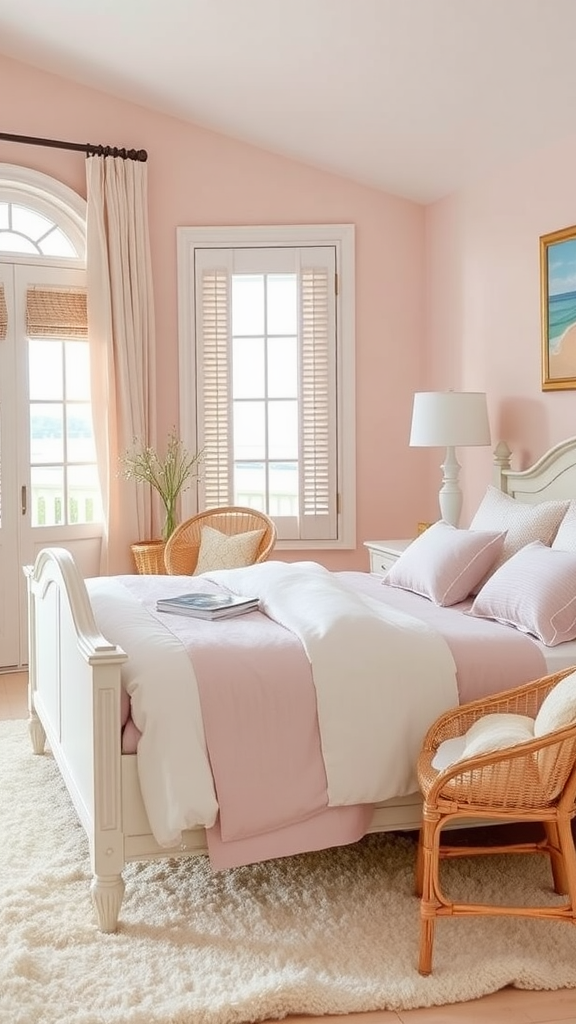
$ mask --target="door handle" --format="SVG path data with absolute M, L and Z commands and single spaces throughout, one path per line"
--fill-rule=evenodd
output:
M 21 514 L 26 516 L 27 510 L 27 488 L 24 484 L 21 488 Z

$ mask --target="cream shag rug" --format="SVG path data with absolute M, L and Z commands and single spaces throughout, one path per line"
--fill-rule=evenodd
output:
M 373 836 L 352 847 L 212 874 L 206 858 L 132 865 L 125 870 L 126 888 L 119 933 L 105 936 L 97 931 L 89 894 L 90 875 L 87 843 L 51 756 L 32 755 L 25 722 L 2 722 L 0 728 L 0 1023 L 5 1024 L 237 1024 L 296 1014 L 334 1014 L 381 1009 L 407 1009 L 474 999 L 510 984 L 526 989 L 576 988 L 576 928 L 566 923 L 513 918 L 445 919 L 438 923 L 433 976 L 422 978 L 417 972 L 419 912 L 413 889 L 415 844 L 407 837 Z M 519 902 L 554 900 L 544 857 L 492 857 L 446 863 L 446 876 L 453 891 L 477 900 L 507 895 Z

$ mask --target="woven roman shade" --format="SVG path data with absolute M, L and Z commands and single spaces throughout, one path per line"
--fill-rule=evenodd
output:
M 70 289 L 35 287 L 27 290 L 26 309 L 26 328 L 28 337 L 87 338 L 88 332 L 86 291 L 82 289 Z
M 0 283 L 0 340 L 5 340 L 7 336 L 8 323 L 8 319 L 6 301 L 5 297 L 4 286 Z

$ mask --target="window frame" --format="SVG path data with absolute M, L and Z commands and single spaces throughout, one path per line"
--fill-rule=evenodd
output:
M 337 418 L 336 426 L 338 527 L 336 540 L 281 540 L 275 546 L 282 550 L 348 550 L 356 548 L 356 465 L 355 442 L 355 228 L 353 224 L 315 225 L 210 227 L 177 227 L 179 370 L 180 435 L 189 450 L 197 450 L 197 390 L 195 347 L 195 249 L 202 249 L 332 245 L 336 251 L 337 284 L 336 307 L 336 350 Z M 197 489 L 191 488 L 182 495 L 182 519 L 198 512 Z

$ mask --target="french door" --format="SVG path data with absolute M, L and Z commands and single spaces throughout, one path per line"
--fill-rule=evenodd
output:
M 102 519 L 95 457 L 90 400 L 88 343 L 85 333 L 76 330 L 59 310 L 72 308 L 86 285 L 84 270 L 20 262 L 0 262 L 0 286 L 3 290 L 6 326 L 4 339 L 0 341 L 0 669 L 18 668 L 27 664 L 27 617 L 26 584 L 22 566 L 32 563 L 41 547 L 62 545 L 72 552 L 84 576 L 98 575 L 102 527 Z

